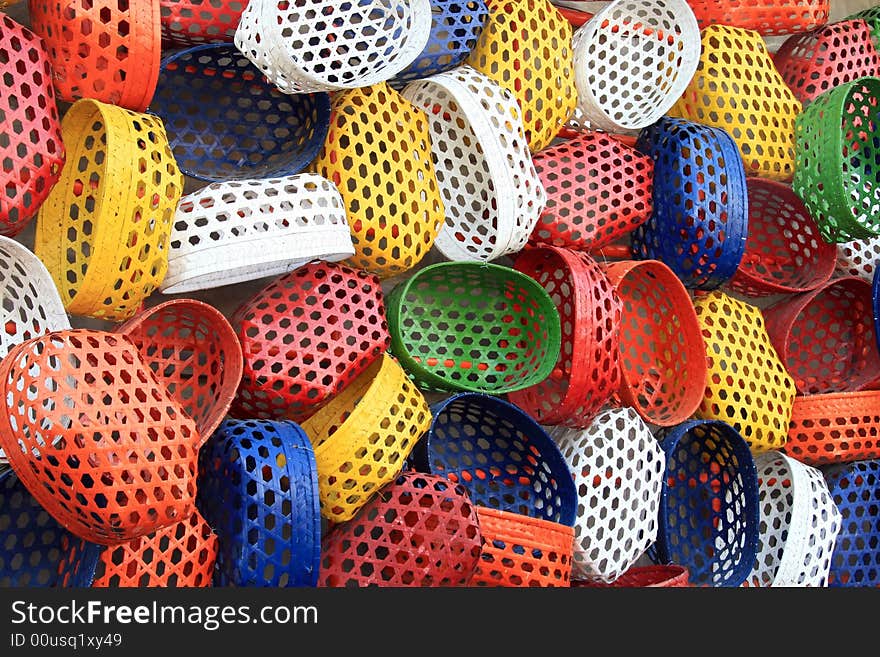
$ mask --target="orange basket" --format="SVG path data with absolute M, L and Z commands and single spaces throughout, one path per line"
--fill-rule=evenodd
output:
M 830 0 L 687 0 L 697 19 L 701 30 L 714 24 L 718 24 L 754 30 L 765 36 L 785 35 L 805 32 L 824 25 L 829 19 L 830 7 Z

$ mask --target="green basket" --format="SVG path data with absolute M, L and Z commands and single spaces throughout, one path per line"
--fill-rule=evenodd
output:
M 426 267 L 395 287 L 386 300 L 386 312 L 392 340 L 391 350 L 415 382 L 422 388 L 445 392 L 456 391 L 479 392 L 498 395 L 522 389 L 539 383 L 549 376 L 558 358 L 561 340 L 559 315 L 550 297 L 534 279 L 511 268 L 499 265 L 467 262 L 445 262 Z

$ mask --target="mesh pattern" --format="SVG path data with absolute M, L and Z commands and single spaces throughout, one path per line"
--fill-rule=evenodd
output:
M 34 31 L 43 38 L 52 66 L 54 85 L 59 98 L 70 103 L 84 97 L 140 112 L 145 110 L 155 90 L 160 66 L 161 48 L 159 0 L 85 0 L 62 2 L 51 0 L 29 0 L 29 15 Z
M 332 183 L 315 174 L 303 173 L 283 178 L 213 183 L 182 198 L 178 206 L 170 239 L 167 273 L 159 289 L 165 294 L 175 294 L 234 284 L 263 277 L 278 276 L 316 259 L 336 261 L 355 255 L 342 197 Z
M 206 43 L 225 42 L 233 42 L 235 31 L 248 0 L 160 0 L 160 17 L 163 46 L 170 48 L 177 47 L 185 48 Z
M 336 184 L 345 202 L 355 253 L 349 261 L 353 266 L 387 277 L 401 274 L 418 264 L 430 249 L 443 223 L 444 209 L 431 157 L 431 138 L 427 116 L 384 82 L 370 87 L 340 93 L 334 98 L 332 119 L 328 137 L 313 166 L 315 171 Z
M 788 86 L 802 103 L 807 104 L 821 94 L 845 83 L 851 82 L 861 77 L 875 75 L 880 71 L 880 57 L 871 39 L 871 29 L 864 20 L 849 20 L 834 23 L 816 31 L 792 35 L 782 44 L 773 57 L 774 63 Z
M 863 20 L 868 24 L 872 34 L 872 40 L 876 49 L 880 44 L 880 5 L 868 8 L 845 17 L 843 20 L 854 20 L 858 19 Z
M 819 470 L 802 464 L 778 452 L 768 452 L 755 457 L 759 487 L 761 520 L 758 552 L 755 564 L 745 584 L 752 586 L 801 587 L 807 586 L 826 587 L 835 543 L 841 527 L 841 516 L 831 496 L 826 482 Z
M 171 151 L 161 119 L 84 98 L 73 104 L 63 117 L 62 132 L 71 165 L 63 168 L 60 179 L 40 209 L 37 222 L 34 251 L 50 272 L 68 312 L 116 322 L 131 317 L 161 282 L 167 270 L 167 249 L 174 214 L 184 183 Z
M 150 111 L 162 118 L 167 127 L 172 149 L 182 171 L 189 176 L 208 181 L 222 181 L 280 177 L 301 172 L 315 158 L 327 134 L 330 112 L 330 97 L 324 93 L 288 95 L 278 90 L 231 44 L 199 46 L 169 55 L 162 61 L 162 69 Z
M 687 0 L 697 19 L 701 30 L 715 24 L 727 25 L 756 31 L 765 36 L 783 35 L 804 32 L 818 28 L 829 20 L 830 0 L 722 0 Z
M 653 160 L 603 133 L 589 132 L 547 148 L 534 156 L 534 164 L 547 196 L 546 207 L 531 235 L 530 243 L 545 244 L 579 250 L 595 249 L 615 241 L 647 221 L 652 212 Z
M 316 586 L 320 564 L 320 543 L 321 533 L 315 457 L 307 436 L 298 425 L 288 421 L 226 420 L 200 451 L 199 458 L 198 507 L 218 536 L 218 550 L 214 583 L 218 586 L 249 586 L 282 587 Z
M 0 442 L 15 472 L 38 502 L 61 524 L 81 538 L 103 545 L 131 540 L 182 520 L 192 514 L 195 492 L 197 434 L 194 425 L 140 359 L 137 349 L 123 336 L 86 329 L 54 332 L 16 346 L 0 364 L 0 376 L 7 411 L 0 426 Z
M 880 460 L 869 460 L 827 470 L 825 475 L 831 494 L 841 514 L 842 527 L 835 544 L 829 576 L 829 587 L 877 587 L 880 583 Z
M 759 521 L 759 501 L 756 469 L 749 447 L 735 429 L 721 421 L 688 421 L 676 427 L 661 431 L 660 436 L 666 456 L 665 480 L 661 495 L 658 536 L 654 547 L 656 563 L 675 563 L 688 567 L 690 583 L 696 586 L 737 587 L 745 581 L 755 560 L 758 543 Z
M 432 13 L 430 0 L 361 0 L 353 1 L 319 0 L 307 3 L 279 2 L 275 0 L 252 0 L 243 12 L 234 37 L 235 44 L 283 93 L 293 94 L 312 91 L 330 91 L 366 87 L 388 80 L 411 64 L 425 48 L 431 31 Z
M 393 358 L 384 354 L 342 391 L 303 424 L 314 448 L 319 474 L 321 513 L 332 522 L 348 521 L 385 485 L 393 481 L 398 476 L 415 443 L 430 426 L 431 416 L 425 399 Z
M 657 519 L 665 462 L 663 451 L 649 429 L 632 408 L 610 409 L 600 414 L 589 428 L 584 430 L 557 427 L 550 431 L 569 467 L 577 489 L 577 508 L 573 562 L 573 576 L 610 582 L 615 580 L 631 567 L 657 538 Z
M 849 83 L 842 84 L 818 97 L 806 107 L 796 121 L 797 161 L 792 187 L 819 225 L 821 235 L 826 241 L 838 243 L 860 238 L 868 238 L 880 234 L 880 151 L 877 145 L 880 133 L 880 78 L 864 77 Z
M 467 60 L 468 64 L 513 93 L 520 107 L 527 142 L 532 152 L 538 152 L 548 146 L 565 124 L 577 103 L 577 99 L 571 46 L 572 30 L 570 23 L 546 0 L 491 0 L 487 2 L 489 9 L 489 17 L 477 43 Z
M 367 586 L 412 587 L 464 586 L 468 584 L 480 556 L 482 539 L 476 513 L 464 487 L 454 484 L 440 477 L 415 473 L 404 473 L 388 485 L 349 522 L 335 527 L 322 541 L 322 562 L 319 586 L 332 587 L 363 587 Z
M 622 402 L 636 410 L 643 419 L 655 425 L 668 426 L 680 423 L 692 415 L 700 405 L 706 385 L 707 366 L 700 326 L 690 297 L 681 282 L 667 266 L 657 260 L 611 262 L 603 267 L 621 302 L 619 364 L 621 375 L 619 394 Z
M 441 390 L 461 390 L 501 394 L 525 388 L 543 381 L 551 372 L 559 354 L 560 344 L 559 316 L 549 296 L 535 280 L 510 268 L 491 264 L 459 263 L 439 263 L 420 270 L 394 288 L 387 299 L 388 322 L 392 340 L 392 350 L 415 381 L 423 387 Z
M 376 277 L 341 265 L 322 263 L 311 263 L 275 280 L 241 305 L 232 318 L 244 355 L 244 370 L 232 412 L 239 417 L 289 418 L 299 421 L 306 419 L 346 387 L 385 351 L 390 343 L 380 284 Z
M 597 580 L 572 580 L 571 587 L 599 588 L 640 588 L 644 587 L 657 588 L 689 587 L 689 573 L 686 567 L 673 564 L 668 565 L 658 565 L 636 566 L 632 567 L 613 582 L 607 583 Z
M 426 440 L 414 457 L 420 468 L 445 477 L 454 482 L 462 484 L 476 505 L 572 526 L 575 521 L 577 494 L 569 468 L 558 447 L 542 428 L 519 408 L 496 397 L 472 393 L 464 393 L 449 398 L 432 406 L 433 419 Z
M 685 0 L 617 0 L 610 3 L 574 34 L 572 47 L 579 108 L 592 127 L 611 132 L 635 132 L 654 123 L 669 110 L 682 94 L 696 71 L 700 55 L 700 34 L 695 17 Z
M 744 295 L 758 297 L 776 294 L 791 294 L 814 289 L 829 280 L 835 266 L 836 248 L 821 238 L 817 225 L 799 198 L 786 184 L 750 176 L 747 180 L 748 202 L 748 232 L 743 256 L 738 269 L 730 281 L 730 288 Z
M 708 290 L 716 288 L 734 275 L 743 255 L 748 231 L 748 207 L 745 169 L 732 139 L 724 130 L 678 119 L 664 118 L 641 132 L 636 147 L 654 159 L 653 199 L 653 215 L 633 231 L 631 241 L 633 252 L 638 259 L 657 259 L 668 265 L 688 288 Z
M 880 353 L 877 346 L 872 308 L 871 287 L 867 281 L 857 277 L 834 279 L 815 290 L 798 296 L 785 298 L 763 310 L 768 334 L 776 351 L 782 359 L 799 392 L 809 394 L 861 390 L 877 381 L 880 374 Z
M 876 270 L 876 266 L 880 258 L 880 236 L 863 239 L 859 239 L 837 244 L 837 273 L 849 276 L 858 276 L 867 280 L 872 280 Z
M 0 187 L 0 235 L 15 235 L 26 227 L 58 179 L 65 157 L 52 79 L 52 71 L 47 54 L 39 37 L 3 14 L 0 18 L 0 75 L 3 93 L 0 97 Z
M 724 130 L 732 137 L 739 148 L 747 174 L 774 180 L 790 180 L 795 170 L 795 121 L 802 109 L 801 103 L 789 88 L 775 67 L 765 43 L 757 32 L 713 23 L 702 30 L 702 52 L 697 70 L 684 93 L 671 110 L 672 115 Z
M 430 130 L 433 163 L 445 211 L 445 221 L 436 238 L 435 247 L 450 260 L 490 261 L 523 248 L 546 202 L 546 193 L 539 179 L 525 139 L 519 110 L 512 93 L 469 66 L 463 65 L 455 70 L 407 85 L 403 95 L 426 113 Z
M 556 364 L 548 377 L 532 386 L 509 394 L 508 398 L 543 424 L 587 427 L 602 406 L 610 399 L 621 381 L 617 358 L 621 313 L 621 303 L 612 285 L 597 263 L 585 254 L 553 247 L 528 249 L 516 259 L 515 268 L 539 283 L 550 297 L 559 315 L 561 331 L 561 346 Z
M 733 426 L 756 453 L 780 448 L 785 446 L 795 393 L 795 383 L 773 346 L 765 327 L 760 309 L 716 291 L 695 301 L 695 309 L 700 323 L 707 356 L 708 371 L 706 391 L 696 415 L 700 418 L 722 420 Z

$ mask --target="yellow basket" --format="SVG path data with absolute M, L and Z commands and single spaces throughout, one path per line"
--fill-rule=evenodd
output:
M 334 100 L 329 131 L 322 150 L 313 164 L 314 171 L 335 183 L 345 202 L 355 253 L 347 262 L 382 277 L 396 276 L 414 267 L 427 254 L 444 222 L 445 212 L 433 165 L 429 123 L 424 113 L 384 82 L 379 84 L 338 93 Z
M 426 401 L 394 358 L 386 353 L 325 406 L 302 424 L 313 445 L 318 474 L 321 513 L 332 522 L 341 522 L 351 519 L 382 487 L 397 477 L 414 445 L 430 427 L 431 415 Z
M 173 157 L 161 119 L 90 99 L 80 99 L 70 107 L 62 122 L 62 138 L 69 154 L 59 180 L 40 209 L 37 220 L 34 252 L 45 264 L 60 292 L 65 308 L 69 313 L 118 322 L 134 315 L 143 301 L 160 284 L 166 273 L 169 240 L 174 214 L 183 189 L 183 178 Z
M 670 111 L 670 115 L 726 130 L 737 144 L 748 174 L 773 180 L 786 181 L 792 179 L 795 162 L 795 147 L 794 128 L 796 116 L 802 111 L 802 105 L 780 75 L 760 34 L 755 31 L 721 25 L 710 25 L 702 31 L 702 52 L 697 70 L 685 92 Z
M 471 52 L 467 63 L 513 93 L 520 107 L 527 141 L 532 152 L 537 152 L 547 147 L 565 125 L 577 106 L 577 92 L 574 73 L 571 24 L 548 0 L 488 0 L 489 16 L 475 48 Z
M 696 300 L 694 305 L 700 324 L 707 355 L 708 372 L 706 393 L 696 414 L 698 418 L 722 420 L 737 429 L 755 453 L 781 449 L 786 443 L 795 395 L 795 384 L 771 343 L 759 308 L 730 297 L 718 290 Z

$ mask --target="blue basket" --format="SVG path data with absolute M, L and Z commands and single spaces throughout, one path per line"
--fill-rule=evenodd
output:
M 460 483 L 466 488 L 475 505 L 511 512 L 573 526 L 577 507 L 577 494 L 570 470 L 556 444 L 534 420 L 516 406 L 493 396 L 476 393 L 461 393 L 431 406 L 432 423 L 426 436 L 417 446 L 412 460 L 418 470 L 443 476 Z
M 330 98 L 326 93 L 288 95 L 277 90 L 249 60 L 232 44 L 206 44 L 174 53 L 163 60 L 157 87 L 148 111 L 163 119 L 176 162 L 185 174 L 205 181 L 219 181 L 272 178 L 295 174 L 306 168 L 317 155 L 327 135 L 330 117 Z
M 304 431 L 292 421 L 226 420 L 200 450 L 197 507 L 218 536 L 219 546 L 214 582 L 215 586 L 311 587 L 316 585 L 320 566 L 321 521 L 319 506 L 317 473 L 312 447 Z
M 666 467 L 661 495 L 657 540 L 648 553 L 657 564 L 675 563 L 689 568 L 691 586 L 738 587 L 744 582 L 754 565 L 759 543 L 759 492 L 756 468 L 747 443 L 735 429 L 724 422 L 695 420 L 683 423 L 657 434 L 666 455 Z
M 107 546 L 95 544 L 70 534 L 62 540 L 63 554 L 61 561 L 61 570 L 58 584 L 65 587 L 84 588 L 92 587 L 94 582 L 100 558 Z
M 865 460 L 842 465 L 828 466 L 823 470 L 831 495 L 841 514 L 842 522 L 833 553 L 828 583 L 830 587 L 880 587 L 880 460 Z
M 735 142 L 724 130 L 679 119 L 663 118 L 651 126 L 642 130 L 636 144 L 638 150 L 651 156 L 654 161 L 653 188 L 653 211 L 651 217 L 631 234 L 631 246 L 635 259 L 659 259 L 672 269 L 687 288 L 705 290 L 718 288 L 734 275 L 738 268 L 745 249 L 748 227 L 748 214 L 746 174 L 742 159 Z

